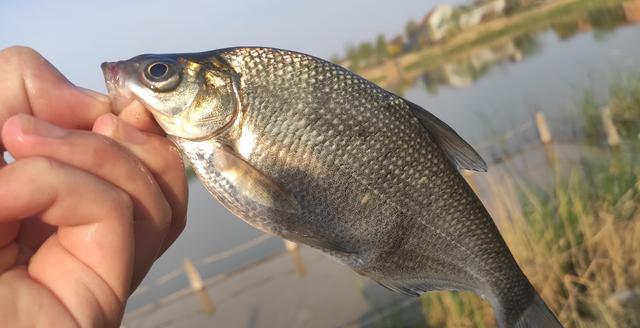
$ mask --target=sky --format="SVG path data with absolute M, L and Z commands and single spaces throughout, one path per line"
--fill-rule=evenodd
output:
M 170 0 L 145 1 L 86 1 L 2 0 L 0 4 L 0 49 L 13 45 L 22 45 L 32 47 L 45 56 L 73 82 L 81 86 L 104 92 L 105 88 L 99 66 L 100 62 L 126 59 L 142 53 L 164 53 L 202 51 L 241 45 L 270 46 L 299 51 L 326 58 L 343 53 L 346 44 L 374 39 L 380 32 L 390 37 L 402 32 L 408 19 L 419 20 L 429 9 L 440 3 L 461 3 L 465 0 L 402 0 L 396 1 L 340 0 L 307 1 L 285 0 L 262 1 L 258 0 L 239 1 Z

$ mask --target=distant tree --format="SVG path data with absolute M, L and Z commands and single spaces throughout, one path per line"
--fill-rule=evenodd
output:
M 601 37 L 615 30 L 617 26 L 621 23 L 626 21 L 625 11 L 622 6 L 618 6 L 614 7 L 603 8 L 591 11 L 587 14 L 589 22 L 595 31 L 594 35 L 596 38 Z
M 405 26 L 405 34 L 408 40 L 409 39 L 416 33 L 416 32 L 418 28 L 418 24 L 412 19 L 407 22 Z
M 418 28 L 418 23 L 412 19 L 407 22 L 407 25 L 404 26 L 404 32 L 408 39 Z
M 358 48 L 358 56 L 360 59 L 363 66 L 370 64 L 373 58 L 374 52 L 374 48 L 372 44 L 372 43 L 367 41 L 360 44 Z
M 578 34 L 579 30 L 579 24 L 578 20 L 571 20 L 569 21 L 562 21 L 552 24 L 551 28 L 555 33 L 561 40 L 567 40 Z
M 506 0 L 505 13 L 505 14 L 509 15 L 521 10 L 522 10 L 535 5 L 541 1 L 538 0 Z
M 387 45 L 387 52 L 389 57 L 395 57 L 399 56 L 402 52 L 404 47 L 404 41 L 401 35 L 398 35 L 390 40 Z
M 420 29 L 418 25 L 414 20 L 409 20 L 405 26 L 406 40 L 405 48 L 407 51 L 411 51 L 419 49 L 419 43 Z
M 360 59 L 358 54 L 358 50 L 353 44 L 349 43 L 346 47 L 347 48 L 346 53 L 346 58 L 349 62 L 349 66 L 352 70 L 356 70 L 360 68 Z
M 375 48 L 376 58 L 377 63 L 381 63 L 388 56 L 387 47 L 387 43 L 384 35 L 383 34 L 379 34 L 376 39 L 375 44 Z
M 535 36 L 532 32 L 531 34 L 525 34 L 514 38 L 514 44 L 517 49 L 520 50 L 525 57 L 529 56 L 535 53 L 540 51 L 542 47 L 539 40 Z
M 507 0 L 506 2 L 505 9 L 505 13 L 507 14 L 511 14 L 516 11 L 521 7 L 521 4 L 519 0 Z

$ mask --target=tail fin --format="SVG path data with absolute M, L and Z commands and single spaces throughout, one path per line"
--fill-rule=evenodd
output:
M 515 323 L 513 327 L 516 328 L 562 328 L 562 325 L 540 297 L 536 294 L 533 300 L 529 306 Z

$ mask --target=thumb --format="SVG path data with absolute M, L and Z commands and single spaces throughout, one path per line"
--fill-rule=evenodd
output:
M 143 104 L 136 100 L 133 100 L 130 104 L 125 107 L 119 115 L 120 119 L 136 128 L 138 130 L 159 135 L 164 136 L 165 134 L 161 127 L 157 123 L 150 111 L 145 108 Z
M 107 97 L 96 92 L 76 87 L 71 83 L 52 65 L 43 57 L 32 49 L 24 47 L 12 47 L 0 51 L 0 128 L 8 118 L 21 113 L 34 116 L 64 128 L 90 129 L 97 118 L 101 115 L 111 111 L 111 104 Z M 0 151 L 3 144 L 0 139 Z

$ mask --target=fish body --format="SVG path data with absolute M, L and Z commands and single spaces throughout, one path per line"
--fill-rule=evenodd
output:
M 486 165 L 475 151 L 447 125 L 422 108 L 336 65 L 309 55 L 272 48 L 229 48 L 196 54 L 142 55 L 123 62 L 103 64 L 109 90 L 113 98 L 133 97 L 143 102 L 192 164 L 197 175 L 212 195 L 237 216 L 257 228 L 293 241 L 309 245 L 331 255 L 360 273 L 393 290 L 417 296 L 431 290 L 470 290 L 486 298 L 492 304 L 500 327 L 561 327 L 518 267 L 486 209 L 459 173 L 459 169 L 486 170 Z M 177 75 L 179 82 L 165 82 Z

